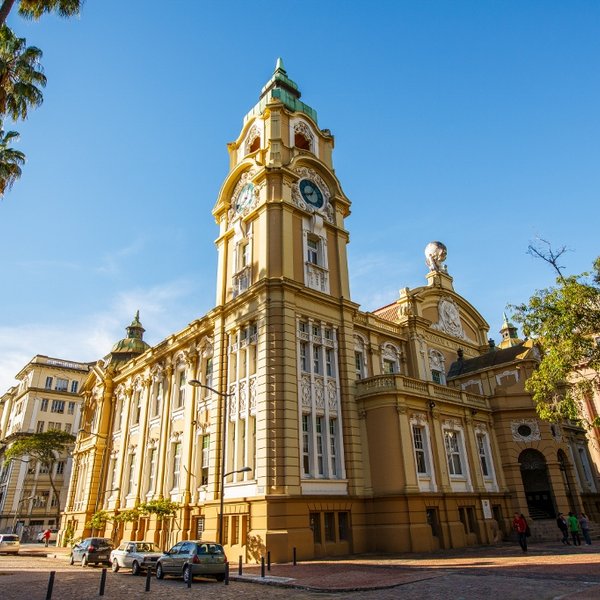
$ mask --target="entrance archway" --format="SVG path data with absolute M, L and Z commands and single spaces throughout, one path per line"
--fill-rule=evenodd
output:
M 541 519 L 552 518 L 556 517 L 555 506 L 551 485 L 548 474 L 548 469 L 545 457 L 539 451 L 532 449 L 527 449 L 522 452 L 519 457 L 520 468 L 524 490 L 527 502 L 530 517 L 533 519 Z

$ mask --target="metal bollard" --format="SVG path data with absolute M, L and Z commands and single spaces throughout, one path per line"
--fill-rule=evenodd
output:
M 271 569 L 271 553 L 269 550 L 267 553 L 267 569 L 270 573 Z
M 56 571 L 51 571 L 48 583 L 46 598 L 46 600 L 51 600 L 52 596 L 54 582 L 55 576 Z
M 145 591 L 148 592 L 150 591 L 150 585 L 152 573 L 152 570 L 149 566 L 146 571 L 146 578 Z
M 239 555 L 238 571 L 238 575 L 241 576 L 242 576 L 242 555 Z
M 297 560 L 296 547 L 293 547 L 293 566 L 296 566 L 297 564 Z
M 99 596 L 104 596 L 106 581 L 107 571 L 106 567 L 102 569 L 101 579 L 100 583 Z
M 265 576 L 265 559 L 263 555 L 261 558 L 261 577 L 264 578 Z
M 225 565 L 225 580 L 224 578 L 225 585 L 229 585 L 229 562 L 226 562 Z

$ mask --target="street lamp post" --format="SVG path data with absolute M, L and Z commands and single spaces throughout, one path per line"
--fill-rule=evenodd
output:
M 222 422 L 221 457 L 220 498 L 220 507 L 218 525 L 218 540 L 219 544 L 223 545 L 223 523 L 224 501 L 224 490 L 225 478 L 230 475 L 237 473 L 248 472 L 252 470 L 250 467 L 244 467 L 240 469 L 225 473 L 226 461 L 226 441 L 227 419 L 227 398 L 236 395 L 231 393 L 220 392 L 207 385 L 203 384 L 197 379 L 193 379 L 188 382 L 192 386 L 206 389 L 222 398 L 223 404 L 222 415 L 223 413 Z

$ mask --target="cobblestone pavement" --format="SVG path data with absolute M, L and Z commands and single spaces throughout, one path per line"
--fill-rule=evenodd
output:
M 600 556 L 594 545 L 575 548 L 554 544 L 537 544 L 525 555 L 513 545 L 469 548 L 432 554 L 391 556 L 365 556 L 349 559 L 303 562 L 295 566 L 288 564 L 275 564 L 261 578 L 260 567 L 244 565 L 242 577 L 238 576 L 237 565 L 232 566 L 230 586 L 211 580 L 195 580 L 190 590 L 178 579 L 152 580 L 150 593 L 145 592 L 145 577 L 134 577 L 125 570 L 115 574 L 108 571 L 104 599 L 109 600 L 146 600 L 151 597 L 188 600 L 210 593 L 223 600 L 242 597 L 246 600 L 266 600 L 284 598 L 291 600 L 388 600 L 400 598 L 410 600 L 477 600 L 494 596 L 507 600 L 533 600 L 600 599 Z M 68 554 L 62 549 L 23 546 L 20 556 L 0 556 L 0 599 L 5 600 L 45 600 L 50 570 L 56 571 L 53 600 L 77 600 L 98 597 L 102 568 L 96 567 L 68 566 Z

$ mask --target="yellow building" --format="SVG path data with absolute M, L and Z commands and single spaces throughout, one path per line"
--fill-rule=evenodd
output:
M 62 527 L 78 536 L 90 535 L 89 518 L 101 508 L 113 515 L 152 499 L 167 499 L 178 504 L 177 516 L 160 521 L 147 515 L 118 529 L 109 522 L 101 533 L 118 538 L 154 539 L 164 547 L 182 539 L 222 539 L 230 555 L 254 561 L 269 550 L 274 561 L 291 560 L 294 547 L 299 558 L 373 551 L 418 551 L 494 542 L 508 531 L 513 510 L 528 511 L 514 448 L 536 446 L 535 438 L 508 439 L 514 420 L 536 421 L 534 408 L 520 391 L 522 406 L 502 403 L 509 376 L 496 371 L 503 359 L 470 371 L 468 366 L 490 353 L 487 323 L 471 304 L 455 292 L 443 263 L 447 249 L 441 243 L 428 244 L 426 286 L 402 290 L 397 301 L 369 314 L 351 300 L 347 258 L 349 202 L 332 166 L 334 139 L 330 131 L 319 127 L 315 110 L 300 101 L 300 92 L 279 61 L 274 74 L 261 91 L 259 102 L 246 116 L 238 139 L 228 145 L 231 165 L 212 212 L 218 226 L 216 306 L 209 313 L 150 349 L 142 340 L 143 329 L 137 315 L 124 340 L 92 368 L 84 387 L 83 429 L 74 452 L 75 466 Z M 567 496 L 555 459 L 546 459 L 557 499 L 563 502 Z M 569 474 L 574 472 L 565 444 L 555 439 L 556 449 L 564 449 Z
M 75 434 L 80 428 L 81 397 L 79 391 L 88 374 L 89 364 L 37 355 L 14 377 L 19 382 L 0 397 L 0 532 L 15 531 L 26 541 L 33 538 L 46 528 L 57 528 L 57 504 L 64 509 L 71 470 L 71 458 L 66 454 L 58 459 L 53 475 L 59 498 L 52 493 L 50 476 L 45 467 L 26 459 L 16 460 L 4 465 L 4 452 L 18 439 L 25 435 L 58 429 Z

